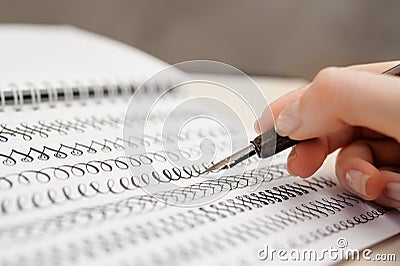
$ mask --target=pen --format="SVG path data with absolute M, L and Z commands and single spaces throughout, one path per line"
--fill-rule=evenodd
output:
M 239 163 L 247 159 L 252 156 L 256 155 L 260 158 L 267 158 L 276 154 L 301 142 L 309 140 L 310 139 L 300 140 L 293 140 L 287 137 L 283 137 L 276 133 L 275 129 L 273 128 L 263 133 L 255 138 L 254 140 L 250 141 L 250 145 L 242 149 L 219 162 L 211 166 L 201 173 L 202 174 L 215 170 L 220 169 L 218 170 L 228 169 L 233 167 Z M 399 64 L 383 72 L 382 74 L 387 75 L 391 75 L 400 76 L 400 64 Z

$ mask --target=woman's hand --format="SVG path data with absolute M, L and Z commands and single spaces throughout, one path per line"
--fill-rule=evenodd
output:
M 342 148 L 337 158 L 336 165 L 336 174 L 341 183 L 349 190 L 367 200 L 374 200 L 380 204 L 392 207 L 400 207 L 400 78 L 386 75 L 379 74 L 395 65 L 399 62 L 373 64 L 354 66 L 346 68 L 328 68 L 320 71 L 311 83 L 284 96 L 272 103 L 270 107 L 276 122 L 276 129 L 279 134 L 298 140 L 316 138 L 299 144 L 293 149 L 288 158 L 288 169 L 292 174 L 304 177 L 310 176 L 320 167 L 327 156 L 338 148 Z M 272 125 L 268 108 L 263 116 L 256 122 L 255 127 L 259 133 L 270 129 Z

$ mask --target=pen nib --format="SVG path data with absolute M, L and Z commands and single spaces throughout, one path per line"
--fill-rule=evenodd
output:
M 256 154 L 253 145 L 250 145 L 245 148 L 239 151 L 224 159 L 208 168 L 204 171 L 199 174 L 202 175 L 211 171 L 217 170 L 222 170 L 231 168 L 242 161 Z

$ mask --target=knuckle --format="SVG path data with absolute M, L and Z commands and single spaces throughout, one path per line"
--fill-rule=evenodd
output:
M 325 97 L 334 96 L 335 85 L 338 73 L 339 68 L 337 67 L 328 67 L 319 71 L 317 75 L 315 77 L 313 82 L 314 84 L 314 88 L 317 92 L 317 93 L 322 95 Z

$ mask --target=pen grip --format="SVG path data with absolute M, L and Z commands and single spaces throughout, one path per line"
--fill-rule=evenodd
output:
M 277 132 L 273 129 L 265 132 L 260 135 L 250 142 L 252 143 L 257 154 L 261 158 L 266 158 L 274 155 L 300 142 L 301 141 L 293 140 L 287 137 L 283 137 L 276 133 Z
M 389 75 L 400 76 L 400 64 L 397 65 L 383 72 L 382 74 L 387 75 Z

